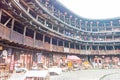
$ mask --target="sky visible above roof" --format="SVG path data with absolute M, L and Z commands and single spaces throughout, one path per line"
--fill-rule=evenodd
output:
M 120 0 L 57 0 L 70 10 L 74 12 L 76 14 L 82 17 L 90 19 L 106 19 L 120 17 Z

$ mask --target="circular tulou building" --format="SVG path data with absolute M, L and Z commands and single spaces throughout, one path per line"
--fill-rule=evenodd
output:
M 44 64 L 48 67 L 55 65 L 59 65 L 62 59 L 63 64 L 67 58 L 67 56 L 72 55 L 78 56 L 80 58 L 81 62 L 82 63 L 86 61 L 91 65 L 91 68 L 103 68 L 99 66 L 105 64 L 104 68 L 118 68 L 120 67 L 120 35 L 120 18 L 108 19 L 97 19 L 99 20 L 92 19 L 88 19 L 78 16 L 69 10 L 56 0 L 0 0 L 0 64 L 6 63 L 5 68 L 11 71 L 17 66 L 24 67 L 28 69 L 31 69 L 33 65 L 40 63 Z

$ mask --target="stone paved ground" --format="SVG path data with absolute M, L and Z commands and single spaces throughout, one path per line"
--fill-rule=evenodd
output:
M 82 70 L 76 71 L 64 72 L 60 75 L 51 76 L 50 79 L 51 80 L 98 80 L 102 77 L 107 74 L 116 73 L 120 73 L 120 69 L 101 69 L 97 70 Z M 14 73 L 9 80 L 23 80 L 24 74 L 18 73 L 16 74 Z M 116 76 L 120 76 L 119 74 Z
M 10 79 L 7 80 L 23 80 L 24 76 L 24 73 L 13 73 L 10 78 Z
M 98 80 L 102 77 L 107 74 L 116 73 L 120 73 L 120 69 L 100 69 L 98 70 L 84 70 L 74 71 L 62 73 L 61 75 L 57 76 L 51 76 L 51 79 L 49 80 Z M 119 76 L 120 76 L 120 75 L 119 74 Z

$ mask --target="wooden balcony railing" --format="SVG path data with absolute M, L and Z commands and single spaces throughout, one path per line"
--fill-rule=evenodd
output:
M 100 50 L 98 51 L 100 55 L 109 54 L 109 52 L 107 52 L 104 50 Z
M 5 39 L 10 40 L 10 29 L 6 27 L 1 24 L 0 25 L 0 34 L 1 38 Z
M 80 54 L 80 50 L 76 49 L 75 52 L 76 54 Z
M 58 46 L 58 52 L 64 52 L 64 47 L 62 46 Z
M 86 54 L 92 54 L 92 51 L 90 50 L 86 50 Z
M 34 42 L 33 38 L 26 36 L 25 35 L 25 40 L 24 44 L 29 46 L 34 47 Z
M 70 49 L 66 47 L 64 47 L 64 52 L 65 52 L 69 53 Z
M 35 47 L 39 49 L 43 49 L 44 46 L 42 41 L 40 40 L 35 40 Z
M 120 54 L 120 50 L 115 50 L 115 54 Z
M 50 52 L 50 44 L 47 42 L 44 43 L 44 48 L 45 50 L 49 50 Z
M 62 46 L 52 45 L 46 42 L 43 44 L 43 42 L 39 40 L 35 40 L 35 44 L 34 42 L 34 39 L 30 37 L 26 36 L 25 35 L 25 39 L 23 35 L 24 34 L 17 33 L 19 32 L 13 31 L 11 32 L 10 28 L 6 27 L 1 24 L 0 25 L 0 36 L 3 40 L 4 39 L 15 42 L 16 43 L 23 44 L 28 46 L 35 47 L 39 49 L 44 49 L 50 51 L 63 52 L 68 53 L 83 54 L 98 54 L 102 55 L 109 54 L 120 54 L 120 50 L 89 50 L 85 51 L 87 50 L 81 50 L 75 49 L 69 48 L 71 49 Z
M 56 45 L 51 45 L 52 51 L 57 51 L 58 53 L 58 46 Z
M 71 53 L 75 53 L 75 50 L 71 48 L 70 49 L 69 53 L 70 52 Z
M 5 29 L 1 26 L 3 25 L 0 25 L 0 37 L 4 36 L 3 35 L 3 31 Z
M 10 29 L 6 27 L 4 27 L 4 33 L 3 37 L 8 40 L 10 40 Z
M 23 34 L 21 34 L 15 31 L 13 31 L 11 36 L 11 40 L 15 42 L 15 43 L 24 44 L 24 38 Z
M 97 50 L 91 50 L 91 54 L 99 54 L 99 51 Z
M 114 50 L 108 50 L 107 49 L 106 54 L 116 54 Z
M 80 50 L 80 54 L 86 54 L 86 50 Z

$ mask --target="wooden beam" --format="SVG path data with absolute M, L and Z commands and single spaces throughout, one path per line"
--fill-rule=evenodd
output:
M 5 23 L 4 26 L 6 26 L 9 22 L 11 19 L 10 17 Z

